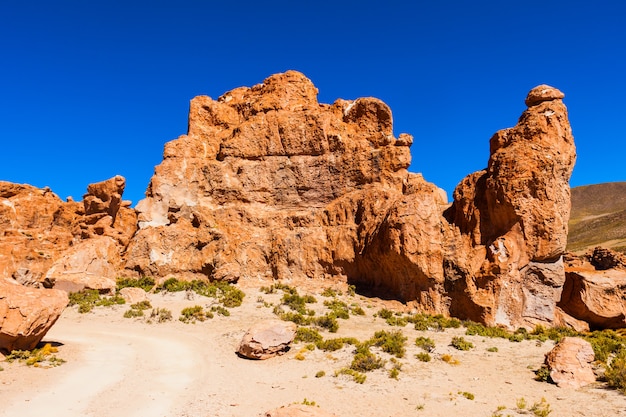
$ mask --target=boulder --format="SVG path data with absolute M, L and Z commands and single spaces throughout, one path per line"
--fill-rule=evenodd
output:
M 121 264 L 118 245 L 112 238 L 104 236 L 97 236 L 90 239 L 84 240 L 69 248 L 50 268 L 46 274 L 46 279 L 54 288 L 74 292 L 86 289 L 95 289 L 102 293 L 111 293 L 115 292 L 117 272 Z
M 243 357 L 253 359 L 266 359 L 283 354 L 289 350 L 291 342 L 294 340 L 297 327 L 294 323 L 277 320 L 269 320 L 260 322 L 250 328 L 243 337 L 237 350 L 238 354 Z
M 591 383 L 595 382 L 596 378 L 591 365 L 595 358 L 594 352 L 590 343 L 580 338 L 572 337 L 565 337 L 549 352 L 546 354 L 545 363 L 550 371 L 550 376 L 554 382 L 560 387 L 577 389 Z
M 278 408 L 274 410 L 269 411 L 264 414 L 265 417 L 337 417 L 336 415 L 327 412 L 323 410 L 318 407 L 303 405 L 296 404 L 292 404 L 287 406 Z
M 591 329 L 620 328 L 626 327 L 626 269 L 621 262 L 622 255 L 607 249 L 596 248 L 591 252 L 580 258 L 570 258 L 566 265 L 566 279 L 558 306 L 568 315 L 574 319 L 586 322 Z
M 0 350 L 6 352 L 14 350 L 31 350 L 35 348 L 51 327 L 57 320 L 69 301 L 67 293 L 63 291 L 48 289 L 40 289 L 22 286 L 12 279 L 0 278 Z
M 119 292 L 120 296 L 125 300 L 126 304 L 130 305 L 145 301 L 149 301 L 148 294 L 141 288 L 131 287 L 122 288 Z

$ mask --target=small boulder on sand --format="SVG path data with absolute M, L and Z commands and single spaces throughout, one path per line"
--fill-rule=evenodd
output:
M 564 337 L 552 350 L 546 354 L 545 362 L 550 371 L 550 376 L 557 386 L 576 389 L 589 384 L 595 382 L 596 378 L 591 365 L 595 358 L 594 352 L 590 343 L 580 338 L 572 337 Z
M 295 337 L 297 327 L 295 323 L 278 320 L 268 320 L 256 324 L 249 329 L 243 337 L 237 350 L 238 354 L 246 358 L 255 359 L 267 359 L 284 353 L 289 350 L 289 346 Z

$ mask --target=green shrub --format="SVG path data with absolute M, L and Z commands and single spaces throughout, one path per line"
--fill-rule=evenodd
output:
M 372 353 L 367 349 L 362 349 L 357 351 L 349 368 L 358 372 L 366 372 L 370 371 L 384 367 L 385 362 L 378 356 Z
M 130 309 L 126 311 L 123 316 L 125 318 L 133 318 L 142 317 L 145 315 L 144 314 L 143 310 L 137 309 Z
M 341 338 L 333 338 L 335 339 L 322 340 L 317 342 L 316 346 L 321 350 L 328 351 L 335 351 L 340 349 L 343 348 L 344 344 L 344 340 Z
M 424 331 L 429 330 L 441 331 L 448 328 L 457 328 L 461 326 L 461 322 L 455 318 L 448 318 L 440 314 L 434 316 L 423 314 L 416 314 L 409 317 L 408 321 L 414 324 L 416 330 Z
M 496 338 L 504 338 L 508 339 L 512 334 L 506 330 L 502 328 L 496 327 L 489 327 L 479 323 L 468 321 L 464 323 L 466 330 L 466 335 L 476 335 L 485 337 Z
M 318 371 L 315 375 L 316 378 L 320 378 L 325 376 L 326 375 L 325 371 Z
M 474 400 L 475 398 L 474 394 L 473 394 L 469 392 L 463 392 L 459 391 L 458 394 L 463 396 L 464 397 L 469 400 Z
M 136 310 L 146 310 L 152 308 L 151 304 L 148 300 L 144 300 L 144 301 L 139 302 L 131 305 L 130 308 Z
M 10 363 L 16 360 L 23 362 L 28 366 L 41 367 L 41 366 L 50 367 L 55 367 L 67 362 L 53 354 L 58 352 L 58 349 L 47 342 L 43 347 L 34 349 L 30 351 L 13 350 L 6 358 L 6 361 Z
M 366 375 L 360 372 L 350 368 L 343 368 L 337 371 L 336 370 L 335 376 L 342 374 L 352 376 L 353 380 L 357 383 L 362 384 L 364 383 L 366 379 Z
M 125 302 L 123 298 L 118 295 L 112 296 L 101 296 L 97 289 L 85 289 L 80 291 L 71 293 L 69 295 L 69 306 L 78 305 L 79 307 L 78 311 L 82 314 L 92 311 L 95 306 L 109 306 L 117 304 L 124 304 Z
M 395 368 L 390 369 L 389 374 L 389 378 L 396 379 L 397 381 L 399 374 L 399 369 L 394 367 Z
M 452 341 L 451 341 L 450 345 L 458 350 L 467 351 L 473 348 L 474 348 L 474 346 L 471 342 L 467 341 L 462 337 L 453 337 Z
M 154 287 L 155 283 L 154 279 L 150 277 L 142 277 L 137 279 L 133 278 L 119 277 L 116 282 L 116 287 L 118 291 L 124 288 L 133 287 L 140 288 L 147 292 L 151 290 Z
M 498 348 L 496 347 L 491 347 L 486 350 L 489 352 L 498 352 Z
M 321 296 L 326 297 L 335 297 L 338 295 L 337 291 L 329 287 L 327 288 L 326 288 L 322 291 Z
M 619 390 L 626 395 L 626 349 L 621 349 L 618 353 L 608 365 L 605 374 L 605 378 L 609 386 L 613 387 Z
M 389 332 L 382 330 L 375 333 L 374 337 L 370 340 L 372 344 L 381 348 L 385 352 L 393 355 L 401 359 L 405 354 L 405 346 L 407 339 L 400 330 Z
M 320 342 L 324 339 L 317 330 L 306 327 L 299 327 L 296 332 L 296 335 L 294 339 L 295 342 L 316 343 Z
M 150 318 L 156 320 L 158 323 L 162 323 L 167 321 L 171 321 L 173 318 L 172 313 L 169 309 L 165 308 L 156 308 L 158 309 L 153 309 L 150 315 Z
M 365 316 L 365 312 L 363 309 L 359 304 L 353 303 L 352 303 L 350 307 L 350 310 L 353 315 Z
M 553 382 L 550 376 L 550 371 L 547 365 L 542 365 L 540 368 L 535 371 L 534 372 L 536 376 L 535 375 L 535 380 L 542 382 L 547 382 L 551 383 Z
M 324 305 L 329 308 L 335 317 L 343 319 L 349 319 L 350 309 L 346 303 L 339 300 L 334 299 L 332 300 L 328 300 L 324 301 Z
M 423 362 L 430 362 L 432 358 L 431 357 L 428 353 L 424 352 L 421 352 L 415 355 L 415 357 L 419 360 Z
M 430 338 L 421 336 L 416 338 L 415 344 L 422 349 L 427 352 L 432 352 L 435 348 L 435 342 Z
M 201 306 L 196 305 L 196 306 L 184 308 L 181 312 L 181 316 L 179 318 L 180 321 L 186 323 L 195 323 L 195 321 L 201 321 L 201 322 L 206 320 L 207 316 Z
M 376 316 L 386 320 L 390 318 L 394 315 L 392 311 L 388 309 L 384 308 L 383 308 L 376 313 Z
M 335 333 L 338 331 L 339 325 L 337 320 L 335 316 L 331 313 L 322 316 L 317 318 L 312 321 L 318 326 L 327 329 L 330 333 Z
M 211 308 L 211 312 L 214 312 L 222 316 L 230 316 L 230 311 L 224 307 L 222 306 L 214 306 L 212 307 Z
M 313 296 L 309 295 L 305 296 L 301 296 L 296 292 L 289 292 L 284 294 L 281 300 L 282 304 L 287 306 L 292 310 L 304 315 L 307 314 L 306 304 L 315 303 L 317 300 Z
M 172 277 L 163 282 L 157 289 L 159 291 L 174 292 L 178 292 L 188 290 L 190 290 L 192 285 L 191 282 L 185 281 L 180 281 L 177 279 Z

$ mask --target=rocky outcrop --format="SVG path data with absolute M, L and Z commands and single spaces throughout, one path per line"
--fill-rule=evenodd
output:
M 244 358 L 265 360 L 278 355 L 281 355 L 288 351 L 295 337 L 297 327 L 294 323 L 277 320 L 267 320 L 256 324 L 247 331 L 240 342 L 237 353 Z
M 626 327 L 626 265 L 622 264 L 623 255 L 603 248 L 595 248 L 593 251 L 581 257 L 568 257 L 566 264 L 566 278 L 561 297 L 558 305 L 563 311 L 564 320 L 572 318 L 586 322 L 591 329 L 618 328 Z
M 447 232 L 445 257 L 447 294 L 450 298 L 450 313 L 456 316 L 511 328 L 554 322 L 554 315 L 565 279 L 563 260 L 567 237 L 567 224 L 570 210 L 569 179 L 575 162 L 575 148 L 561 92 L 551 87 L 543 85 L 532 89 L 526 100 L 528 107 L 515 127 L 497 132 L 490 140 L 490 159 L 486 170 L 472 174 L 462 181 L 454 192 L 454 204 L 444 213 L 451 227 Z
M 546 355 L 545 362 L 550 372 L 550 378 L 560 387 L 577 389 L 591 383 L 595 382 L 596 378 L 591 365 L 595 358 L 594 352 L 590 343 L 580 338 L 570 337 L 565 337 L 550 351 Z
M 12 279 L 0 278 L 0 351 L 9 352 L 16 350 L 30 350 L 34 349 L 58 318 L 68 303 L 68 296 L 64 291 L 24 287 Z

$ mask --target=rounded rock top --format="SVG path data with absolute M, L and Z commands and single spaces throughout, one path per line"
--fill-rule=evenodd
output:
M 532 89 L 528 94 L 526 98 L 525 103 L 528 107 L 534 106 L 546 101 L 550 101 L 559 99 L 563 99 L 565 95 L 559 90 L 546 84 L 540 85 Z

